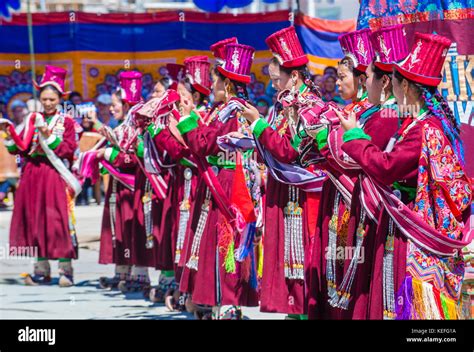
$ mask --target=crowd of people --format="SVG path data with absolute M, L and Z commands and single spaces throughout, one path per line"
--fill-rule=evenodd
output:
M 437 34 L 416 33 L 411 50 L 402 25 L 375 30 L 361 29 L 338 37 L 344 55 L 336 68 L 327 67 L 323 76 L 312 76 L 294 27 L 280 29 L 265 40 L 274 57 L 267 66 L 275 94 L 250 100 L 248 87 L 255 49 L 232 37 L 216 43 L 209 48 L 217 63 L 212 66 L 207 56 L 189 56 L 180 64 L 167 64 L 168 76 L 159 80 L 148 98 L 141 97 L 141 72 L 127 71 L 120 72 L 120 87 L 111 94 L 97 97 L 97 106 L 83 103 L 79 94 L 68 94 L 73 114 L 57 107 L 68 93 L 64 88 L 66 70 L 49 65 L 37 87 L 43 111 L 27 114 L 20 130 L 10 120 L 0 120 L 8 152 L 21 156 L 22 166 L 10 230 L 10 247 L 20 254 L 22 248 L 34 247 L 39 249 L 33 272 L 24 278 L 26 285 L 51 285 L 50 259 L 59 261 L 59 287 L 74 286 L 72 261 L 79 257 L 73 204 L 85 183 L 96 184 L 102 175 L 108 175 L 102 223 L 99 263 L 115 265 L 115 276 L 99 278 L 100 289 L 140 292 L 152 302 L 164 302 L 170 310 L 189 310 L 199 319 L 242 319 L 245 307 L 260 307 L 260 311 L 284 313 L 290 319 L 460 319 L 466 316 L 461 296 L 465 270 L 470 264 L 463 250 L 471 241 L 468 222 L 472 198 L 471 180 L 464 171 L 464 155 L 459 122 L 437 90 L 450 40 Z M 96 131 L 101 137 L 90 150 L 78 152 L 78 141 L 86 131 Z M 150 281 L 149 270 L 160 270 L 160 278 L 154 287 Z M 87 116 L 78 121 L 75 114 Z

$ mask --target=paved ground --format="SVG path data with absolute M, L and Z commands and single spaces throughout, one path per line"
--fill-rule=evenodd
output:
M 8 235 L 11 215 L 11 211 L 0 211 L 0 319 L 194 319 L 190 314 L 169 312 L 162 304 L 152 304 L 142 298 L 141 294 L 124 295 L 119 292 L 99 289 L 97 279 L 101 276 L 113 274 L 113 266 L 98 265 L 98 242 L 102 212 L 102 208 L 95 205 L 76 208 L 78 224 L 77 229 L 80 246 L 80 259 L 74 262 L 76 286 L 69 288 L 60 288 L 55 285 L 51 286 L 29 287 L 23 285 L 20 274 L 32 271 L 32 260 L 21 260 L 8 257 Z M 244 308 L 244 315 L 249 319 L 282 319 L 285 315 L 260 313 L 258 308 Z M 151 271 L 152 283 L 157 284 L 158 272 Z M 57 281 L 57 264 L 52 262 L 52 271 Z

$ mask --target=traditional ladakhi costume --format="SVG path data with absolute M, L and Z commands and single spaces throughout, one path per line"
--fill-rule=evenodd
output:
M 206 125 L 199 126 L 197 112 L 182 120 L 177 126 L 188 146 L 196 157 L 202 180 L 198 188 L 190 222 L 190 232 L 187 240 L 191 245 L 187 246 L 186 263 L 181 280 L 181 290 L 192 294 L 193 303 L 215 306 L 214 312 L 217 319 L 237 319 L 241 317 L 239 306 L 257 306 L 258 302 L 255 264 L 252 239 L 255 231 L 254 196 L 250 199 L 248 188 L 252 189 L 252 183 L 259 182 L 250 176 L 246 185 L 242 167 L 241 154 L 234 159 L 221 152 L 217 143 L 218 137 L 234 131 L 246 132 L 246 121 L 239 114 L 239 104 L 234 103 L 237 98 L 232 97 L 228 102 L 220 106 L 214 113 L 215 118 Z M 253 60 L 254 50 L 251 46 L 237 44 L 227 44 L 225 48 L 225 65 L 218 67 L 219 72 L 233 82 L 250 83 L 250 68 Z M 238 198 L 250 201 L 250 209 L 246 203 L 245 215 L 241 205 L 233 202 Z M 191 279 L 190 271 L 194 272 Z M 245 166 L 247 161 L 243 157 Z
M 360 212 L 359 199 L 360 188 L 358 180 L 360 169 L 339 149 L 342 142 L 342 130 L 335 121 L 328 129 L 323 129 L 316 137 L 317 147 L 326 160 L 321 166 L 325 168 L 329 179 L 324 183 L 314 244 L 312 254 L 310 269 L 308 273 L 309 303 L 309 318 L 342 319 L 365 319 L 368 293 L 367 273 L 370 269 L 370 256 L 374 235 L 375 227 L 370 225 L 370 219 Z M 391 110 L 395 101 L 392 96 L 381 106 L 373 106 L 368 102 L 366 92 L 363 96 L 359 86 L 359 99 L 345 108 L 344 113 L 355 112 L 359 128 L 372 138 L 373 142 L 381 148 L 385 147 L 397 129 L 397 119 L 392 117 L 397 114 Z M 353 61 L 354 68 L 364 73 L 374 57 L 374 53 L 370 40 L 370 30 L 365 29 L 342 35 L 339 40 L 346 57 Z M 364 264 L 359 264 L 363 254 Z M 348 249 L 352 250 L 351 255 L 347 254 Z M 385 114 L 393 118 L 384 118 Z M 357 236 L 352 236 L 357 231 Z
M 25 160 L 15 198 L 15 202 L 10 229 L 10 245 L 12 252 L 18 255 L 39 256 L 34 266 L 34 274 L 26 276 L 25 283 L 32 285 L 51 282 L 49 259 L 59 259 L 60 286 L 69 286 L 73 284 L 73 272 L 71 260 L 78 258 L 78 247 L 75 230 L 74 199 L 81 190 L 81 186 L 70 170 L 77 147 L 77 139 L 73 118 L 57 110 L 53 115 L 49 116 L 36 112 L 27 116 L 24 128 L 18 136 L 12 124 L 9 128 L 12 138 L 4 141 L 8 151 L 13 154 L 20 154 Z M 50 85 L 64 95 L 64 84 L 67 71 L 61 68 L 47 65 L 41 83 L 32 82 L 37 89 Z M 51 133 L 50 137 L 44 138 L 37 128 L 46 125 Z
M 412 114 L 405 118 L 392 143 L 385 148 L 375 145 L 362 131 L 352 130 L 345 132 L 342 149 L 360 165 L 366 176 L 362 182 L 367 193 L 375 196 L 375 202 L 366 196 L 364 210 L 378 221 L 373 256 L 372 282 L 368 309 L 371 317 L 393 319 L 456 319 L 459 315 L 459 300 L 464 271 L 464 264 L 459 252 L 466 244 L 464 237 L 465 223 L 469 214 L 472 195 L 470 182 L 463 170 L 462 146 L 441 106 L 446 103 L 429 92 L 441 82 L 441 71 L 451 42 L 442 36 L 416 33 L 413 47 L 408 57 L 400 64 L 395 64 L 395 70 L 406 79 L 417 84 L 421 89 L 425 102 L 418 114 Z
M 141 73 L 133 71 L 126 71 L 119 74 L 121 99 L 123 103 L 128 103 L 130 108 L 123 122 L 113 131 L 116 138 L 116 145 L 112 144 L 105 149 L 104 159 L 101 163 L 111 176 L 106 195 L 102 227 L 100 256 L 99 263 L 116 263 L 116 273 L 113 279 L 101 278 L 100 282 L 103 287 L 115 288 L 122 284 L 131 282 L 132 266 L 136 264 L 137 258 L 133 251 L 134 246 L 133 227 L 135 215 L 134 198 L 136 184 L 137 162 L 131 153 L 132 147 L 131 142 L 136 136 L 136 128 L 133 116 L 141 100 Z
M 290 113 L 295 113 L 295 109 L 305 108 L 321 100 L 304 83 L 295 95 L 292 105 L 286 104 L 284 113 L 280 102 L 268 120 L 261 118 L 252 123 L 251 128 L 261 156 L 266 162 L 269 171 L 266 192 L 264 215 L 265 232 L 264 239 L 263 271 L 261 285 L 261 310 L 267 312 L 277 312 L 298 315 L 306 313 L 304 274 L 305 250 L 310 242 L 309 211 L 305 189 L 291 184 L 294 179 L 284 179 L 279 177 L 272 162 L 266 159 L 274 159 L 282 165 L 295 163 L 299 156 L 299 137 L 296 130 L 296 123 Z M 297 36 L 294 27 L 288 27 L 273 34 L 267 38 L 266 43 L 279 61 L 280 65 L 286 68 L 300 68 L 308 62 Z M 318 186 L 311 191 L 320 190 L 322 176 L 317 182 L 315 175 L 311 175 L 307 181 L 306 188 L 310 183 Z M 303 169 L 288 165 L 288 169 L 293 168 L 296 173 L 304 173 Z
M 163 214 L 173 221 L 173 227 L 171 231 L 172 239 L 172 259 L 175 270 L 166 273 L 167 277 L 160 281 L 160 289 L 163 293 L 173 297 L 170 306 L 181 307 L 185 298 L 179 299 L 178 287 L 184 264 L 181 256 L 188 231 L 188 226 L 192 205 L 194 201 L 198 182 L 198 170 L 191 152 L 184 143 L 176 127 L 170 124 L 165 128 L 160 130 L 154 139 L 157 147 L 167 153 L 175 163 L 173 170 L 174 179 L 170 185 L 173 189 L 170 195 L 169 210 L 170 214 Z M 197 105 L 196 109 L 199 113 L 199 123 L 204 124 L 203 119 L 207 114 L 207 106 L 205 102 L 210 94 L 210 62 L 206 56 L 193 56 L 185 59 L 183 68 L 185 78 L 191 86 L 186 88 L 199 92 L 204 98 L 204 105 Z

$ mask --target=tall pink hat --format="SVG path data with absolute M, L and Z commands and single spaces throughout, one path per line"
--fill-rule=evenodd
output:
M 142 74 L 137 71 L 124 71 L 119 74 L 119 78 L 122 97 L 122 99 L 128 103 L 134 105 L 142 100 Z
M 50 85 L 54 86 L 62 95 L 66 95 L 70 93 L 69 91 L 64 91 L 65 87 L 65 81 L 67 73 L 67 70 L 63 69 L 63 68 L 50 65 L 45 65 L 45 71 L 39 84 L 33 79 L 33 84 L 36 89 L 40 89 L 45 86 Z
M 226 45 L 231 44 L 237 44 L 238 42 L 237 38 L 236 37 L 232 37 L 230 38 L 224 39 L 215 43 L 211 45 L 210 49 L 216 59 L 218 65 L 223 65 L 225 60 L 225 49 Z
M 384 72 L 393 73 L 393 64 L 405 59 L 409 53 L 405 32 L 402 25 L 393 26 L 382 28 L 372 33 L 370 37 L 375 56 L 374 65 Z
M 176 90 L 177 88 L 178 83 L 184 79 L 185 77 L 185 66 L 180 64 L 170 63 L 169 63 L 165 65 L 168 72 L 168 76 L 172 81 L 170 88 Z
M 403 76 L 410 80 L 424 85 L 436 87 L 442 81 L 442 71 L 444 64 L 451 42 L 448 38 L 439 35 L 416 32 L 415 35 L 415 40 L 410 53 L 402 63 L 394 65 L 396 70 Z
M 193 87 L 198 91 L 207 96 L 211 94 L 210 87 L 211 89 L 210 70 L 210 64 L 209 60 L 207 56 L 193 56 L 185 59 L 184 64 L 186 68 L 186 73 L 190 80 Z
M 370 40 L 370 35 L 371 31 L 367 28 L 368 29 L 363 29 L 344 34 L 338 37 L 344 55 L 350 58 L 354 61 L 355 68 L 363 72 L 365 72 L 368 66 L 372 61 L 374 57 L 373 49 Z
M 226 49 L 225 62 L 223 66 L 218 66 L 217 68 L 219 72 L 230 79 L 240 82 L 245 83 L 250 83 L 251 79 L 250 72 L 251 74 L 251 67 L 253 62 L 255 50 L 253 47 L 247 45 L 239 44 L 227 44 Z
M 265 41 L 268 46 L 281 65 L 288 68 L 297 67 L 304 65 L 308 63 L 308 59 L 303 50 L 295 30 L 295 27 L 291 26 L 278 31 L 267 37 Z

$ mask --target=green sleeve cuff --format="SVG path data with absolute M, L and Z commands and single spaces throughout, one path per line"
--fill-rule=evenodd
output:
M 48 137 L 47 143 L 49 148 L 52 150 L 56 149 L 61 142 L 61 140 L 58 136 L 54 136 L 54 140 L 53 138 L 50 142 Z
M 253 129 L 253 133 L 256 138 L 258 139 L 266 128 L 270 126 L 267 121 L 262 118 L 259 118 L 256 123 Z
M 353 129 L 346 131 L 343 136 L 343 142 L 347 142 L 358 139 L 362 139 L 371 140 L 371 137 L 364 132 L 361 128 L 353 128 Z
M 120 150 L 118 147 L 115 146 L 111 148 L 107 148 L 104 156 L 106 160 L 110 162 L 111 163 L 113 163 L 119 154 Z
M 155 124 L 150 124 L 147 129 L 151 137 L 154 138 L 162 131 L 162 128 L 160 128 L 154 125 Z
M 198 127 L 198 123 L 196 119 L 191 116 L 185 118 L 178 123 L 177 126 L 176 126 L 180 133 L 183 135 L 189 132 Z
M 103 125 L 103 123 L 98 120 L 94 123 L 93 127 L 95 130 L 99 130 Z
M 137 150 L 136 152 L 138 157 L 143 158 L 144 156 L 144 143 L 142 139 L 138 144 L 137 146 Z
M 316 135 L 316 141 L 319 151 L 327 145 L 328 132 L 329 132 L 327 128 L 326 128 L 322 130 Z
M 17 144 L 14 144 L 6 146 L 8 152 L 12 153 L 17 151 L 18 149 L 16 145 Z
M 196 113 L 193 109 L 190 114 L 190 117 L 194 119 L 195 119 L 196 122 L 200 120 L 200 117 L 198 113 Z

